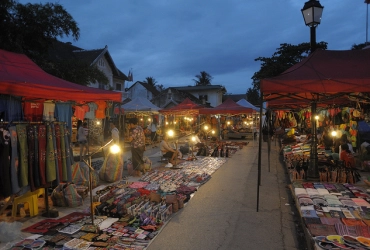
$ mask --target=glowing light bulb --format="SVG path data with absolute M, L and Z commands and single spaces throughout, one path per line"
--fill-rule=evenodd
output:
M 337 131 L 332 131 L 331 134 L 334 138 L 335 137 L 337 136 Z
M 116 154 L 120 152 L 120 147 L 116 144 L 115 144 L 110 147 L 110 151 L 112 154 Z
M 172 137 L 174 135 L 174 131 L 172 130 L 170 130 L 167 132 L 170 137 Z

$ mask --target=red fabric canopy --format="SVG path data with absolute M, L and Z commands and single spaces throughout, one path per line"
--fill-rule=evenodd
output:
M 349 50 L 343 51 L 317 50 L 308 57 L 290 68 L 278 76 L 261 80 L 260 85 L 261 90 L 264 96 L 264 100 L 281 99 L 304 99 L 309 100 L 326 97 L 337 93 L 370 92 L 370 49 L 363 50 Z
M 66 101 L 71 100 L 79 102 L 83 102 L 103 100 L 107 101 L 108 100 L 119 102 L 122 100 L 121 93 L 83 86 L 58 78 L 47 73 L 40 68 L 30 59 L 26 55 L 0 50 L 0 93 L 28 98 L 36 98 L 57 100 Z
M 204 107 L 193 102 L 188 98 L 187 97 L 184 101 L 177 105 L 168 109 L 165 109 L 159 110 L 159 112 L 165 115 L 195 115 L 199 114 L 199 110 L 204 108 Z
M 221 104 L 214 108 L 205 108 L 200 110 L 199 113 L 202 114 L 233 114 L 231 115 L 239 114 L 252 113 L 255 111 L 251 108 L 248 108 L 240 105 L 235 102 L 230 98 L 229 98 Z

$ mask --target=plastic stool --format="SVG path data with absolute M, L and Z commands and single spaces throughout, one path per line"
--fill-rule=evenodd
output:
M 14 198 L 12 210 L 12 216 L 15 217 L 17 216 L 17 210 L 18 204 L 26 203 L 26 201 L 29 205 L 30 216 L 34 216 L 38 214 L 38 205 L 37 196 L 32 192 L 28 192 L 23 195 L 18 197 L 16 197 Z
M 36 190 L 32 192 L 31 191 L 32 195 L 35 195 L 37 200 L 39 196 L 44 195 L 45 195 L 45 189 L 44 188 L 40 188 Z

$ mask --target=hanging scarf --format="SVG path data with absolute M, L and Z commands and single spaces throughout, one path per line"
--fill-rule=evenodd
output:
M 62 160 L 61 143 L 61 137 L 60 126 L 59 124 L 55 124 L 54 126 L 55 128 L 55 132 L 56 150 L 56 154 L 58 166 L 58 171 L 59 181 L 63 181 L 63 169 Z
M 3 128 L 0 128 L 0 192 L 1 196 L 6 197 L 10 196 L 12 193 L 12 189 L 10 177 L 10 171 L 11 167 L 10 158 L 10 136 L 9 131 Z
M 61 153 L 62 167 L 62 180 L 64 181 L 68 181 L 67 172 L 67 165 L 66 160 L 67 162 L 66 155 L 65 138 L 65 125 L 60 125 L 60 149 Z
M 28 126 L 24 124 L 17 124 L 16 127 L 17 132 L 18 136 L 18 143 L 20 152 L 19 163 L 20 166 L 19 171 L 19 181 L 20 187 L 23 187 L 28 185 L 29 184 L 28 179 L 28 157 L 27 136 L 26 126 Z
M 72 163 L 74 162 L 73 157 L 73 153 L 70 152 L 73 152 L 70 145 L 70 133 L 68 127 L 65 127 L 65 131 L 64 129 L 65 134 L 64 139 L 65 137 L 65 148 L 66 160 L 67 178 L 68 182 L 71 182 L 72 180 L 72 172 L 71 167 L 72 169 Z
M 47 184 L 46 177 L 46 126 L 44 125 L 40 125 L 38 128 L 38 154 L 39 164 L 40 184 L 43 185 L 43 186 Z
M 15 126 L 10 126 L 9 129 L 11 140 L 11 155 L 10 153 L 11 159 L 11 171 L 10 169 L 11 176 L 10 176 L 12 187 L 12 194 L 17 194 L 20 190 L 18 179 L 19 165 L 18 150 L 17 143 L 18 139 L 17 135 L 16 128 Z
M 28 155 L 28 178 L 31 190 L 32 191 L 36 190 L 35 189 L 34 176 L 34 167 L 35 169 L 34 160 L 35 151 L 34 148 L 34 135 L 33 126 L 31 125 L 27 125 L 26 129 L 27 131 L 27 135 Z
M 53 138 L 53 134 L 51 124 L 47 124 L 46 129 L 47 140 L 46 141 L 46 181 L 49 182 L 56 180 L 56 169 L 55 156 Z
M 34 137 L 34 165 L 35 167 L 33 171 L 34 171 L 34 179 L 35 187 L 37 188 L 41 186 L 40 178 L 39 163 L 38 145 L 38 126 L 34 125 L 33 127 Z

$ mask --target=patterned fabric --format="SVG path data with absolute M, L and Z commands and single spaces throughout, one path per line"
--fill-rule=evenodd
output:
M 0 129 L 0 193 L 3 197 L 7 197 L 12 194 L 12 191 L 10 177 L 10 170 L 11 166 L 10 159 L 9 154 L 10 156 L 10 135 L 8 130 L 1 128 Z
M 40 180 L 40 184 L 42 185 L 46 185 L 47 181 L 46 180 L 46 126 L 44 125 L 40 125 L 38 128 L 38 152 L 39 166 Z
M 34 176 L 34 170 L 36 167 L 34 164 L 35 153 L 34 146 L 35 145 L 34 140 L 34 134 L 33 127 L 32 125 L 28 125 L 26 128 L 27 132 L 27 136 L 28 154 L 28 178 L 31 191 L 34 191 L 35 189 Z
M 60 148 L 62 163 L 62 180 L 64 181 L 68 181 L 67 166 L 66 152 L 65 141 L 65 127 L 64 125 L 60 125 Z
M 135 126 L 137 127 L 133 129 L 131 133 L 131 136 L 133 139 L 131 143 L 131 144 L 133 148 L 137 148 L 141 146 L 145 146 L 145 138 L 143 129 L 139 126 Z
M 10 176 L 12 187 L 12 194 L 18 193 L 20 190 L 18 179 L 19 166 L 18 151 L 17 143 L 18 139 L 17 135 L 16 128 L 15 126 L 10 126 L 9 129 L 11 141 L 11 153 L 10 157 L 11 163 L 11 167 L 10 172 L 11 176 Z
M 51 124 L 47 124 L 46 129 L 47 140 L 46 141 L 46 181 L 49 182 L 56 180 L 56 171 L 55 156 L 54 151 L 53 134 Z
M 16 127 L 18 138 L 20 157 L 20 162 L 19 160 L 20 165 L 19 172 L 19 181 L 20 187 L 23 187 L 28 185 L 29 184 L 28 179 L 28 157 L 27 136 L 26 126 L 28 126 L 24 124 L 17 124 Z
M 34 164 L 35 168 L 34 169 L 34 180 L 36 188 L 41 186 L 40 178 L 39 159 L 39 155 L 38 150 L 39 152 L 38 145 L 38 126 L 34 126 L 33 128 L 34 136 Z
M 60 126 L 59 124 L 55 124 L 54 127 L 55 127 L 55 131 L 56 149 L 56 154 L 58 166 L 58 174 L 60 182 L 63 181 L 63 170 L 62 161 L 61 144 L 61 139 Z
M 59 171 L 58 160 L 57 153 L 58 155 L 58 150 L 56 140 L 55 130 L 55 126 L 52 122 L 51 125 L 52 137 L 53 149 L 54 159 L 55 175 L 56 179 L 54 180 L 56 181 L 55 184 L 58 185 L 59 185 L 60 181 Z
M 64 135 L 65 141 L 65 146 L 66 164 L 67 178 L 68 182 L 72 181 L 72 173 L 71 168 L 74 161 L 73 158 L 73 154 L 71 154 L 72 150 L 71 151 L 70 138 L 70 131 L 66 126 L 64 133 L 65 131 L 65 137 Z

